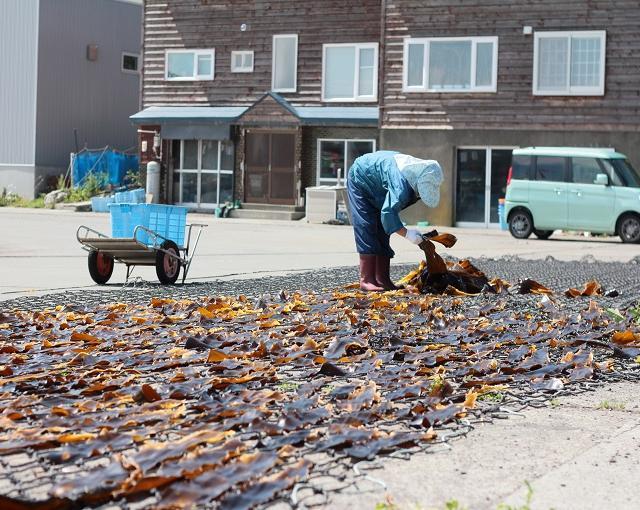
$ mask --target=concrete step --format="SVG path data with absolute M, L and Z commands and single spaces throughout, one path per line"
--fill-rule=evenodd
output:
M 304 211 L 292 211 L 270 210 L 248 209 L 235 209 L 229 212 L 229 218 L 254 219 L 273 220 L 294 221 L 299 220 L 305 216 Z
M 304 212 L 304 206 L 289 205 L 273 204 L 249 203 L 242 203 L 242 209 L 254 210 L 269 211 L 297 212 Z

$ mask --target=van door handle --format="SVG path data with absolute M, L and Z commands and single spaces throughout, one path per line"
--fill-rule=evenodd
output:
M 581 191 L 577 190 L 571 190 L 572 193 L 576 194 L 576 196 L 581 197 L 582 195 Z
M 563 190 L 559 188 L 554 188 L 554 192 L 559 195 L 560 194 L 564 191 Z

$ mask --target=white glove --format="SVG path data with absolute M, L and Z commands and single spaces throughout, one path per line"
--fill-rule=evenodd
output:
M 423 240 L 422 233 L 417 230 L 411 229 L 407 229 L 405 236 L 405 238 L 414 244 L 419 245 Z

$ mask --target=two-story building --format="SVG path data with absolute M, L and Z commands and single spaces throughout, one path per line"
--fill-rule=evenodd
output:
M 514 0 L 500 2 L 485 0 L 427 1 L 391 0 L 384 3 L 384 83 L 382 87 L 380 146 L 435 159 L 442 164 L 445 176 L 440 207 L 434 212 L 418 205 L 409 218 L 415 220 L 427 216 L 433 223 L 484 226 L 498 223 L 498 199 L 504 196 L 512 149 L 517 147 L 546 146 L 613 147 L 629 156 L 635 166 L 640 167 L 640 5 L 637 1 L 575 1 L 539 0 L 535 2 Z
M 378 80 L 381 0 L 300 2 L 283 0 L 246 2 L 146 0 L 144 8 L 144 31 L 143 110 L 132 117 L 141 132 L 142 163 L 158 158 L 163 168 L 163 200 L 205 210 L 231 200 L 240 199 L 247 209 L 276 210 L 284 217 L 301 218 L 305 187 L 318 183 L 333 184 L 356 157 L 378 148 Z
M 163 200 L 205 210 L 232 199 L 244 202 L 246 208 L 281 208 L 285 217 L 300 217 L 306 186 L 335 183 L 357 156 L 382 147 L 440 161 L 445 173 L 440 207 L 429 211 L 418 203 L 404 214 L 408 223 L 426 219 L 440 225 L 491 225 L 497 223 L 497 203 L 504 193 L 513 148 L 534 145 L 614 147 L 628 155 L 637 166 L 640 162 L 640 38 L 637 31 L 640 3 L 588 0 L 566 3 L 553 0 L 499 2 L 484 0 L 429 1 L 387 0 L 293 2 L 289 1 L 145 0 L 142 111 L 131 118 L 139 128 L 143 162 L 158 159 L 163 167 Z

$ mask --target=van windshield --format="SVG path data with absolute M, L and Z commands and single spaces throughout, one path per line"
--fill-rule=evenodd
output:
M 613 177 L 614 184 L 615 186 L 617 180 L 621 180 L 623 185 L 634 188 L 640 188 L 640 177 L 638 173 L 631 165 L 628 160 L 620 159 L 608 159 L 603 161 L 608 170 L 615 169 L 615 173 L 618 178 Z

